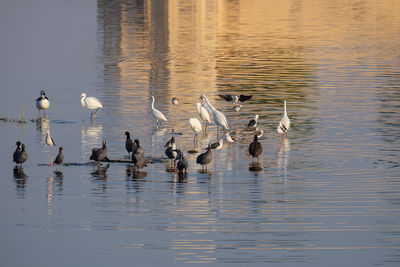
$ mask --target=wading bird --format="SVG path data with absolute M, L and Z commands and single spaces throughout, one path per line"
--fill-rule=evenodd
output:
M 50 147 L 49 158 L 49 165 L 51 165 L 52 167 L 53 161 L 53 147 L 56 145 L 53 139 L 50 134 L 50 130 L 47 130 L 45 140 L 46 145 Z
M 250 155 L 252 156 L 252 162 L 253 162 L 255 157 L 259 160 L 258 156 L 262 153 L 263 149 L 262 146 L 260 142 L 258 142 L 258 139 L 257 135 L 254 135 L 254 139 L 252 143 L 250 143 L 248 150 Z
M 25 150 L 25 145 L 23 144 L 19 141 L 16 142 L 17 147 L 14 153 L 13 154 L 13 161 L 17 164 L 17 168 L 20 169 L 22 168 L 22 164 L 28 159 L 28 155 L 26 151 Z
M 212 155 L 211 144 L 209 144 L 206 152 L 203 153 L 198 156 L 196 160 L 196 163 L 202 165 L 202 169 L 204 168 L 204 164 L 206 167 L 206 171 L 207 169 L 207 165 L 211 162 L 212 158 Z
M 248 124 L 247 127 L 254 127 L 254 129 L 257 125 L 258 120 L 259 116 L 257 113 L 254 118 L 255 119 L 251 119 Z
M 80 97 L 81 97 L 81 103 L 82 107 L 87 108 L 91 111 L 91 119 L 94 118 L 94 121 L 96 118 L 96 112 L 103 107 L 101 103 L 98 98 L 94 97 L 87 97 L 85 93 L 82 93 Z
M 195 135 L 194 138 L 194 142 L 195 144 L 198 136 L 202 131 L 202 125 L 200 121 L 196 118 L 190 118 L 188 122 Z
M 160 111 L 154 108 L 154 104 L 155 100 L 154 96 L 152 96 L 152 104 L 151 109 L 152 107 L 152 113 L 157 122 L 157 127 L 159 123 L 159 121 L 167 121 L 167 119 L 164 114 Z
M 136 149 L 136 145 L 132 140 L 130 137 L 130 134 L 127 130 L 125 133 L 126 136 L 125 147 L 128 153 L 129 159 L 131 155 L 130 153 L 134 151 Z
M 43 110 L 44 114 L 44 118 L 46 115 L 46 111 L 49 107 L 50 106 L 50 102 L 48 98 L 46 97 L 45 92 L 44 90 L 41 90 L 40 95 L 41 95 L 40 97 L 36 99 L 36 106 L 38 110 L 39 118 L 40 116 L 40 110 Z
M 199 115 L 206 127 L 211 122 L 209 113 L 205 106 L 198 102 L 197 104 L 196 102 L 196 108 Z
M 201 94 L 201 99 L 204 100 L 211 110 L 213 114 L 214 120 L 217 125 L 217 140 L 218 138 L 218 126 L 220 126 L 225 132 L 225 130 L 229 130 L 229 126 L 226 118 L 224 114 L 216 109 L 215 108 L 209 101 L 207 97 L 203 94 L 202 96 Z
M 63 147 L 59 147 L 59 152 L 55 159 L 53 163 L 57 164 L 56 165 L 56 169 L 57 171 L 57 166 L 61 166 L 62 162 L 63 164 L 64 157 L 63 153 L 62 150 L 63 152 Z
M 178 170 L 179 170 L 180 173 L 184 172 L 185 173 L 187 172 L 188 164 L 188 162 L 184 156 L 184 152 L 182 149 L 180 156 L 180 157 L 176 165 Z
M 284 113 L 281 119 L 277 128 L 277 133 L 278 131 L 279 135 L 280 133 L 282 138 L 287 137 L 287 134 L 290 127 L 290 120 L 287 115 L 286 103 L 286 99 L 284 102 Z
M 178 103 L 178 98 L 177 97 L 173 97 L 171 101 L 171 102 L 173 105 L 177 105 L 179 102 Z

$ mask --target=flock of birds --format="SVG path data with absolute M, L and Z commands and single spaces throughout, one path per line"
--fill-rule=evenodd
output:
M 196 163 L 207 169 L 207 165 L 212 161 L 212 150 L 217 150 L 223 147 L 224 140 L 230 143 L 235 142 L 230 135 L 228 122 L 224 114 L 213 106 L 204 94 L 200 96 L 200 102 L 196 103 L 196 107 L 199 117 L 202 121 L 197 118 L 190 118 L 188 122 L 195 135 L 193 140 L 196 144 L 198 136 L 211 122 L 210 112 L 217 127 L 217 142 L 209 144 L 205 152 L 197 156 Z M 170 165 L 181 173 L 186 173 L 188 168 L 188 163 L 183 150 L 177 148 L 175 138 L 173 136 L 166 144 L 165 154 L 170 161 Z M 125 134 L 126 138 L 125 147 L 132 162 L 137 170 L 148 167 L 144 155 L 145 150 L 141 147 L 138 139 L 132 140 L 128 130 Z M 248 151 L 252 158 L 252 162 L 262 154 L 263 149 L 261 143 L 257 140 L 264 132 L 257 127 L 259 116 L 255 114 L 255 117 L 248 122 L 247 129 L 253 129 L 254 140 L 249 144 Z M 97 111 L 103 107 L 98 98 L 94 97 L 88 97 L 83 92 L 80 97 L 81 105 L 91 111 L 91 119 L 95 119 Z M 63 147 L 59 147 L 59 151 L 54 161 L 52 148 L 56 145 L 48 129 L 45 139 L 46 145 L 50 147 L 49 160 L 50 165 L 55 164 L 60 167 L 64 160 Z M 17 147 L 13 154 L 13 161 L 17 164 L 17 168 L 22 168 L 22 164 L 28 159 L 28 154 L 25 150 L 25 145 L 18 141 L 16 143 Z M 290 125 L 290 120 L 287 115 L 286 102 L 284 100 L 284 111 L 277 127 L 277 132 L 281 134 L 282 138 L 286 138 Z M 102 160 L 110 161 L 107 157 L 107 148 L 106 141 L 103 141 L 102 148 L 93 148 L 90 159 L 99 164 Z M 43 89 L 40 93 L 40 97 L 36 99 L 36 106 L 40 117 L 41 110 L 46 117 L 46 111 L 50 106 L 50 102 Z M 250 95 L 242 95 L 238 96 L 227 94 L 219 94 L 219 97 L 230 102 L 245 102 L 253 97 Z M 154 107 L 155 99 L 152 95 L 152 101 L 151 108 L 158 127 L 161 122 L 167 121 L 166 116 L 159 110 Z M 174 106 L 179 104 L 178 98 L 174 97 L 171 102 Z M 235 112 L 239 112 L 241 105 L 236 105 L 232 108 Z M 224 138 L 219 136 L 219 127 L 224 134 Z

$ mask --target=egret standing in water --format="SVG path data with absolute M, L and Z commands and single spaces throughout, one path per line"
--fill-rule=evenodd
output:
M 87 97 L 85 93 L 82 93 L 80 97 L 81 97 L 81 103 L 82 107 L 87 108 L 91 111 L 91 119 L 94 118 L 94 121 L 96 118 L 96 113 L 100 108 L 104 108 L 98 98 L 94 97 Z
M 211 122 L 209 113 L 207 109 L 201 103 L 197 102 L 199 103 L 196 103 L 196 108 L 199 115 L 206 127 Z
M 42 95 L 40 97 L 36 99 L 36 106 L 38 110 L 39 116 L 40 118 L 40 110 L 43 110 L 44 112 L 44 118 L 46 115 L 46 111 L 49 107 L 50 106 L 50 102 L 48 98 L 46 96 L 44 90 L 41 90 L 40 94 Z
M 284 102 L 284 113 L 281 119 L 277 128 L 277 133 L 278 131 L 279 135 L 280 133 L 282 138 L 287 137 L 287 133 L 290 127 L 290 120 L 287 115 L 286 103 L 286 99 Z
M 196 143 L 197 138 L 200 132 L 201 134 L 202 130 L 202 125 L 200 121 L 196 118 L 190 118 L 189 120 L 189 124 L 191 128 L 195 134 L 194 139 L 194 143 Z
M 206 101 L 207 104 L 211 110 L 213 114 L 214 120 L 217 125 L 217 140 L 218 138 L 218 126 L 220 126 L 225 132 L 225 130 L 229 130 L 229 126 L 225 116 L 224 114 L 216 109 L 215 108 L 209 101 L 207 97 L 203 94 L 202 96 L 201 94 L 201 99 Z
M 160 119 L 162 121 L 167 121 L 167 119 L 164 114 L 160 111 L 154 108 L 154 104 L 155 100 L 154 96 L 152 96 L 152 104 L 151 109 L 152 107 L 152 113 L 157 122 L 157 127 L 158 127 Z

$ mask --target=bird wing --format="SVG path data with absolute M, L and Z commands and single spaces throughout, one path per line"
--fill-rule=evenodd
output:
M 228 94 L 219 94 L 217 95 L 227 101 L 232 101 L 233 99 L 232 95 Z
M 90 109 L 96 109 L 101 108 L 103 107 L 101 103 L 98 98 L 94 97 L 87 97 L 85 100 L 86 106 Z
M 242 102 L 246 101 L 252 98 L 252 95 L 242 95 L 242 93 L 239 97 L 239 101 Z
M 201 118 L 209 123 L 211 123 L 211 121 L 209 113 L 205 107 L 203 106 L 201 106 L 200 109 Z
M 153 112 L 153 116 L 157 118 L 159 120 L 167 121 L 167 119 L 164 114 L 160 111 L 156 109 L 154 109 Z

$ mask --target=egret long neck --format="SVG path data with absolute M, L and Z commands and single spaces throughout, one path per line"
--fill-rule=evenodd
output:
M 154 105 L 155 99 L 152 95 L 152 107 L 154 110 Z
M 83 96 L 81 98 L 81 104 L 84 108 L 86 106 L 85 99 L 87 97 Z
M 203 98 L 205 99 L 207 104 L 210 108 L 211 110 L 215 112 L 216 110 L 213 106 L 213 104 L 212 106 L 208 99 L 209 98 L 205 97 Z
M 286 99 L 284 102 L 284 115 L 288 116 L 287 115 L 286 103 Z

